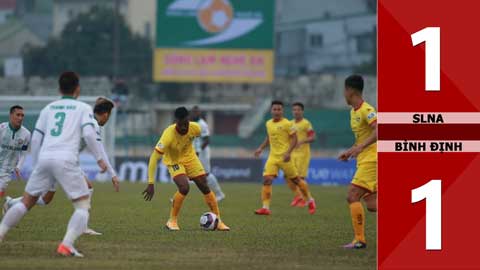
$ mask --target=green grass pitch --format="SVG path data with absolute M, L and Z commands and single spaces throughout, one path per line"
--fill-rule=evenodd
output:
M 110 183 L 94 183 L 95 190 L 89 225 L 94 229 L 103 232 L 104 236 L 82 236 L 75 246 L 86 255 L 83 259 L 58 257 L 55 252 L 58 243 L 63 238 L 68 220 L 73 210 L 62 191 L 58 193 L 50 205 L 46 207 L 35 207 L 7 236 L 4 242 L 0 244 L 0 269 L 176 269 L 330 269 L 376 269 L 376 215 L 368 212 L 366 229 L 368 245 L 367 250 L 344 250 L 339 247 L 352 239 L 351 221 L 346 201 L 346 187 L 331 187 L 311 186 L 312 193 L 316 199 L 318 208 L 316 215 L 309 215 L 306 209 L 293 208 L 289 206 L 292 196 L 286 185 L 273 186 L 272 216 L 254 216 L 253 211 L 260 206 L 260 184 L 222 184 L 227 198 L 219 204 L 224 222 L 232 228 L 231 232 L 203 231 L 199 228 L 199 216 L 208 209 L 199 191 L 193 184 L 181 212 L 179 220 L 180 232 L 165 231 L 164 226 L 169 214 L 169 199 L 176 189 L 173 184 L 157 184 L 155 198 L 150 202 L 144 202 L 141 194 L 145 184 L 122 183 L 121 193 L 114 193 Z M 8 194 L 13 195 L 22 194 L 24 184 L 16 181 L 9 186 Z

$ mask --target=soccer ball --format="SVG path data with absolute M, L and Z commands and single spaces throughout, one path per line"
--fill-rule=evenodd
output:
M 203 0 L 200 5 L 197 14 L 198 22 L 204 31 L 211 33 L 216 33 L 221 32 L 227 28 L 230 24 L 233 18 L 233 8 L 228 0 Z
M 200 218 L 200 227 L 205 230 L 214 230 L 217 228 L 219 221 L 218 217 L 213 213 L 211 212 L 205 212 Z

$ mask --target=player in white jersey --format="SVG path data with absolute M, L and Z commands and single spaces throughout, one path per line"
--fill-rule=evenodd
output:
M 194 106 L 192 109 L 192 121 L 196 122 L 200 125 L 201 129 L 201 133 L 200 137 L 195 138 L 194 143 L 195 150 L 207 174 L 207 183 L 208 185 L 216 195 L 217 202 L 222 200 L 226 197 L 222 190 L 215 175 L 211 172 L 210 151 L 209 143 L 210 143 L 209 137 L 210 135 L 209 128 L 207 123 L 201 116 L 201 112 L 199 106 Z
M 94 108 L 94 117 L 96 121 L 93 122 L 97 136 L 96 140 L 100 142 L 102 141 L 101 130 L 100 126 L 104 126 L 108 121 L 112 110 L 115 104 L 107 98 L 99 97 L 96 102 Z M 107 166 L 107 171 L 111 176 L 114 187 L 117 192 L 119 191 L 119 182 L 118 177 L 114 169 L 108 160 L 108 157 L 102 143 L 100 146 L 102 152 L 103 158 Z M 56 185 L 53 185 L 49 190 L 49 191 L 41 195 L 35 204 L 42 206 L 47 205 L 52 201 L 56 191 Z M 11 207 L 15 204 L 21 202 L 23 196 L 18 197 L 13 199 L 7 196 L 6 201 L 3 207 L 5 213 Z M 89 189 L 91 199 L 93 195 L 93 185 L 88 179 L 85 173 L 83 173 Z M 92 235 L 102 235 L 102 234 L 88 227 L 85 232 L 85 234 Z M 82 139 L 80 148 L 80 152 L 86 148 L 86 142 Z
M 20 170 L 24 161 L 30 140 L 31 135 L 29 131 L 24 127 L 22 125 L 24 117 L 24 111 L 22 107 L 18 105 L 15 105 L 10 108 L 9 122 L 0 123 L 0 199 L 4 197 L 9 181 L 10 183 L 12 173 L 15 172 L 17 179 L 21 179 Z
M 64 98 L 50 103 L 41 111 L 32 137 L 31 148 L 34 169 L 26 186 L 22 201 L 9 209 L 3 218 L 0 227 L 0 241 L 4 239 L 8 231 L 16 225 L 28 211 L 34 206 L 40 195 L 48 191 L 51 186 L 56 183 L 60 184 L 67 196 L 73 203 L 74 211 L 68 224 L 66 234 L 57 249 L 57 253 L 66 256 L 84 257 L 74 247 L 74 242 L 86 229 L 88 223 L 90 204 L 88 187 L 79 164 L 79 151 L 81 139 L 84 139 L 90 152 L 94 155 L 100 168 L 105 171 L 106 165 L 101 152 L 94 127 L 93 111 L 91 107 L 85 103 L 76 100 L 80 94 L 79 77 L 73 72 L 64 72 L 59 79 L 59 89 Z

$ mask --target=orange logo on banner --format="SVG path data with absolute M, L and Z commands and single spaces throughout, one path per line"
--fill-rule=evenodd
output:
M 233 8 L 228 0 L 204 0 L 200 6 L 197 13 L 197 18 L 200 25 L 205 31 L 212 33 L 216 33 L 224 31 L 231 24 L 233 17 Z

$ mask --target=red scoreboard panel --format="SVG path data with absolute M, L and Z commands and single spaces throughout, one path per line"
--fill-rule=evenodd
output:
M 378 268 L 382 270 L 393 269 L 480 269 L 480 256 L 478 252 L 480 244 L 480 202 L 480 115 L 480 1 L 474 0 L 442 1 L 435 0 L 378 0 L 378 190 Z

